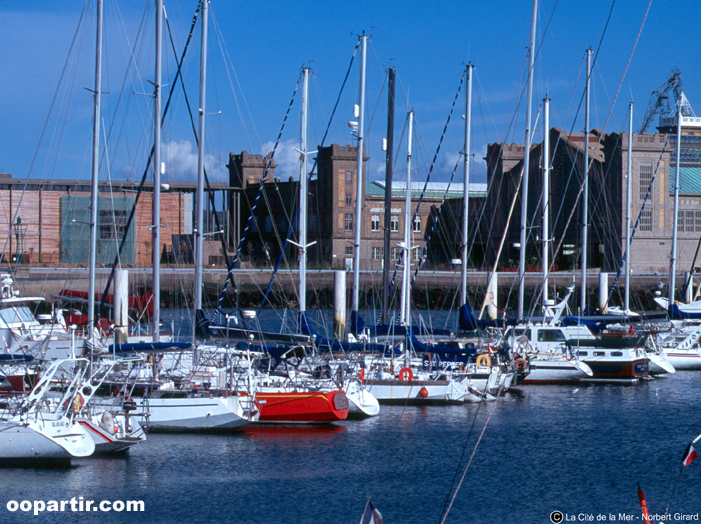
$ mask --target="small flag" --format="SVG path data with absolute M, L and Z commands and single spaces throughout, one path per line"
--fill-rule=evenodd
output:
M 382 517 L 379 511 L 375 507 L 371 501 L 368 501 L 364 512 L 360 520 L 360 524 L 382 524 Z
M 686 466 L 690 465 L 692 461 L 698 457 L 698 455 L 694 448 L 692 443 L 690 443 L 687 448 L 685 452 L 684 456 L 682 460 L 682 466 Z

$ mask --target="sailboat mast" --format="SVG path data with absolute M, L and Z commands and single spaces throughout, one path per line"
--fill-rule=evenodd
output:
M 414 113 L 412 109 L 409 113 L 407 152 L 407 168 L 406 183 L 405 206 L 404 218 L 403 275 L 403 283 L 401 299 L 401 323 L 408 328 L 411 324 L 410 315 L 410 273 L 411 231 L 412 227 L 411 220 L 411 170 L 412 148 L 413 120 Z
M 584 132 L 584 180 L 583 197 L 582 226 L 582 242 L 581 265 L 582 269 L 581 280 L 580 315 L 585 313 L 587 301 L 587 263 L 588 241 L 588 202 L 589 194 L 588 190 L 589 168 L 589 132 L 590 122 L 589 118 L 590 100 L 590 88 L 591 58 L 592 50 L 588 49 L 586 53 L 587 58 L 586 75 L 585 129 Z
M 549 179 L 550 165 L 550 100 L 547 96 L 543 99 L 544 109 L 544 128 L 543 151 L 543 164 L 542 168 L 543 182 L 542 205 L 542 259 L 543 285 L 542 298 L 544 311 L 548 300 L 549 255 L 549 240 L 550 236 L 549 227 L 549 205 L 550 183 Z
M 681 152 L 681 130 L 682 118 L 681 97 L 678 102 L 677 121 L 676 165 L 675 170 L 674 200 L 673 223 L 673 230 L 671 254 L 670 269 L 669 300 L 668 308 L 671 308 L 674 303 L 675 295 L 675 287 L 677 248 L 678 219 L 680 168 L 681 160 L 680 156 Z
M 161 86 L 162 64 L 162 24 L 163 0 L 156 0 L 156 49 L 154 86 L 155 90 L 154 107 L 154 170 L 153 203 L 152 212 L 153 222 L 152 226 L 153 286 L 153 311 L 152 324 L 153 342 L 159 342 L 160 308 L 160 186 L 161 164 L 160 144 L 161 140 Z
M 103 0 L 97 0 L 96 56 L 95 71 L 94 104 L 93 139 L 92 166 L 91 197 L 90 238 L 89 263 L 88 319 L 88 335 L 90 341 L 93 337 L 95 324 L 95 280 L 97 245 L 98 196 L 99 170 L 99 151 L 101 103 L 102 52 Z
M 464 163 L 463 166 L 464 175 L 463 180 L 463 210 L 461 268 L 461 296 L 460 294 L 461 305 L 467 303 L 467 268 L 468 246 L 469 203 L 470 165 L 471 129 L 472 80 L 473 65 L 469 64 L 466 67 L 467 80 L 464 139 L 463 158 Z
M 633 109 L 634 105 L 632 101 L 629 105 L 628 140 L 627 177 L 626 210 L 626 219 L 625 223 L 626 231 L 626 248 L 625 279 L 624 310 L 627 315 L 630 311 L 630 260 L 631 238 L 631 215 L 632 175 L 633 119 Z
M 528 76 L 527 99 L 525 140 L 524 163 L 523 161 L 522 196 L 519 268 L 519 285 L 518 318 L 522 320 L 524 309 L 525 281 L 526 244 L 527 238 L 528 204 L 529 173 L 530 163 L 531 135 L 532 103 L 533 77 L 535 50 L 536 27 L 537 11 L 537 0 L 533 0 L 532 16 L 530 37 L 529 54 L 529 65 Z
M 301 315 L 306 312 L 306 273 L 307 255 L 306 251 L 307 247 L 307 203 L 308 189 L 307 185 L 308 169 L 307 165 L 308 147 L 307 141 L 308 125 L 308 116 L 309 68 L 303 68 L 303 75 L 302 105 L 301 114 L 301 127 L 300 150 L 301 159 L 300 178 L 300 187 L 299 238 L 300 249 L 299 260 L 299 309 Z
M 388 107 L 386 149 L 385 182 L 384 213 L 384 231 L 383 268 L 382 319 L 381 320 L 382 324 L 388 323 L 389 291 L 390 233 L 391 207 L 391 192 L 393 173 L 393 146 L 394 124 L 395 88 L 395 68 L 388 68 Z
M 200 81 L 198 135 L 198 160 L 196 206 L 195 251 L 194 296 L 194 308 L 196 312 L 202 310 L 203 306 L 202 296 L 204 231 L 204 176 L 205 128 L 207 52 L 208 14 L 209 0 L 201 0 L 202 19 L 201 34 Z M 192 332 L 196 336 L 197 328 Z M 195 318 L 197 319 L 197 312 Z
M 365 89 L 366 73 L 367 37 L 364 32 L 360 38 L 361 44 L 360 83 L 359 114 L 357 133 L 358 138 L 357 157 L 356 198 L 355 214 L 353 223 L 354 231 L 354 244 L 352 298 L 352 311 L 357 314 L 359 307 L 359 274 L 360 254 L 361 228 L 361 221 L 363 190 L 363 157 L 364 123 Z

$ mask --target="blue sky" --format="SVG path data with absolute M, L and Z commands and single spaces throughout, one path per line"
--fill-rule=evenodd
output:
M 368 50 L 366 137 L 370 160 L 368 175 L 371 180 L 383 177 L 384 159 L 380 146 L 386 127 L 386 69 L 391 63 L 398 75 L 395 141 L 399 139 L 408 107 L 416 110 L 415 164 L 419 181 L 426 176 L 466 63 L 474 63 L 473 144 L 475 180 L 485 181 L 483 158 L 487 142 L 524 142 L 525 101 L 517 104 L 525 83 L 525 64 L 532 5 L 530 0 L 435 2 L 287 2 L 214 0 L 211 4 L 208 75 L 207 136 L 208 170 L 214 179 L 223 180 L 228 151 L 261 153 L 275 140 L 303 63 L 312 67 L 310 144 L 319 144 L 360 32 L 371 34 Z M 4 74 L 0 76 L 0 168 L 18 178 L 30 177 L 47 179 L 90 179 L 92 96 L 86 89 L 93 85 L 95 0 L 67 2 L 27 0 L 20 2 L 0 1 L 7 48 L 2 56 Z M 592 127 L 602 128 L 611 112 L 605 132 L 624 130 L 628 103 L 634 101 L 636 130 L 642 120 L 651 92 L 666 81 L 672 67 L 679 67 L 690 104 L 701 114 L 701 85 L 695 75 L 699 68 L 697 21 L 698 4 L 691 0 L 653 2 L 615 106 L 611 106 L 648 6 L 645 0 L 616 0 L 592 75 Z M 153 79 L 154 2 L 105 0 L 105 60 L 103 108 L 104 127 L 111 131 L 100 177 L 140 179 L 152 140 L 151 105 L 149 80 Z M 579 131 L 583 128 L 583 113 L 574 122 L 574 113 L 583 92 L 583 61 L 586 48 L 598 49 L 613 0 L 544 0 L 539 3 L 537 36 L 540 49 L 535 68 L 534 116 L 546 91 L 552 100 L 551 125 Z M 162 133 L 167 171 L 164 180 L 195 180 L 196 150 L 180 88 Z M 462 91 L 438 159 L 433 180 L 447 180 L 462 146 L 464 95 Z M 358 63 L 356 59 L 327 143 L 352 144 L 347 124 L 358 95 Z M 294 146 L 299 142 L 299 98 L 298 94 L 277 158 L 281 178 L 296 174 Z M 182 49 L 197 1 L 164 1 L 178 54 Z M 200 43 L 198 27 L 185 64 L 184 77 L 192 107 L 197 108 Z M 169 44 L 164 62 L 164 83 L 171 83 L 176 68 Z M 535 130 L 536 141 L 542 136 L 542 119 Z M 405 153 L 399 152 L 398 169 Z M 75 34 L 74 50 L 68 53 Z M 547 33 L 543 31 L 552 14 Z

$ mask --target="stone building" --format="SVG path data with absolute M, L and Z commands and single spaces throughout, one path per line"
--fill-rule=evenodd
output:
M 670 263 L 674 201 L 674 180 L 676 169 L 676 128 L 662 126 L 658 128 L 672 133 L 634 134 L 632 152 L 628 150 L 628 133 L 603 134 L 595 129 L 589 134 L 590 168 L 589 172 L 588 267 L 608 272 L 618 272 L 625 249 L 625 230 L 628 154 L 632 161 L 631 186 L 631 216 L 635 229 L 630 258 L 633 271 L 667 274 Z M 550 130 L 552 164 L 550 198 L 550 234 L 552 248 L 560 247 L 559 251 L 550 255 L 557 270 L 580 267 L 582 216 L 583 135 L 566 133 L 555 128 Z M 511 219 L 507 227 L 508 215 L 521 174 L 524 147 L 516 144 L 489 144 L 487 157 L 490 188 L 486 205 L 495 212 L 480 224 L 488 239 L 485 249 L 487 264 L 494 264 L 498 243 L 504 230 L 507 236 L 499 267 L 503 269 L 512 267 L 518 259 L 521 202 L 518 194 Z M 701 135 L 701 119 L 683 117 L 681 151 L 677 270 L 681 272 L 701 265 L 701 260 L 693 260 L 701 235 Z M 527 263 L 532 271 L 540 271 L 542 207 L 542 144 L 534 144 L 531 150 L 531 167 L 529 187 Z
M 308 209 L 308 243 L 316 242 L 308 248 L 308 267 L 346 269 L 352 268 L 354 227 L 361 227 L 360 266 L 362 270 L 382 270 L 384 254 L 384 206 L 385 184 L 377 181 L 365 182 L 362 209 L 360 221 L 355 218 L 357 167 L 357 146 L 333 144 L 319 149 L 317 156 L 317 174 L 309 184 Z M 242 249 L 243 261 L 255 266 L 273 265 L 279 257 L 290 225 L 294 222 L 292 240 L 298 242 L 296 213 L 299 203 L 299 182 L 294 180 L 282 181 L 270 176 L 261 189 L 260 183 L 249 183 L 241 193 L 240 235 L 246 226 L 252 205 L 259 192 L 260 197 Z M 439 207 L 445 198 L 462 195 L 462 184 L 453 185 L 450 189 L 443 183 L 431 183 L 427 187 L 417 213 L 416 207 L 424 187 L 423 182 L 412 183 L 412 228 L 414 249 L 412 256 L 414 263 L 422 256 L 431 222 L 431 209 Z M 392 248 L 390 255 L 392 269 L 396 264 L 400 250 L 397 244 L 403 240 L 404 228 L 405 182 L 394 182 L 391 189 L 392 203 L 389 228 Z M 297 249 L 288 243 L 286 250 L 287 264 L 296 265 Z M 245 153 L 230 158 L 249 159 L 253 156 Z M 252 168 L 250 177 L 261 179 Z M 257 168 L 263 169 L 262 156 Z M 234 162 L 229 165 L 231 173 Z

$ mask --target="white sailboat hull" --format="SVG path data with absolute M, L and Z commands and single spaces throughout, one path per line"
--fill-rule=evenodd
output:
M 248 416 L 237 396 L 221 397 L 203 397 L 167 398 L 144 398 L 136 399 L 137 408 L 133 415 L 138 422 L 149 431 L 178 432 L 217 431 L 233 431 L 244 427 L 250 423 L 254 417 Z
M 350 381 L 344 390 L 349 402 L 349 417 L 356 418 L 363 418 L 377 416 L 380 412 L 380 406 L 377 398 L 368 390 L 363 387 L 356 381 Z
M 0 463 L 23 465 L 39 463 L 60 463 L 68 465 L 72 457 L 88 457 L 95 451 L 95 444 L 85 430 L 77 423 L 72 423 L 66 419 L 19 423 L 9 422 L 0 425 Z

